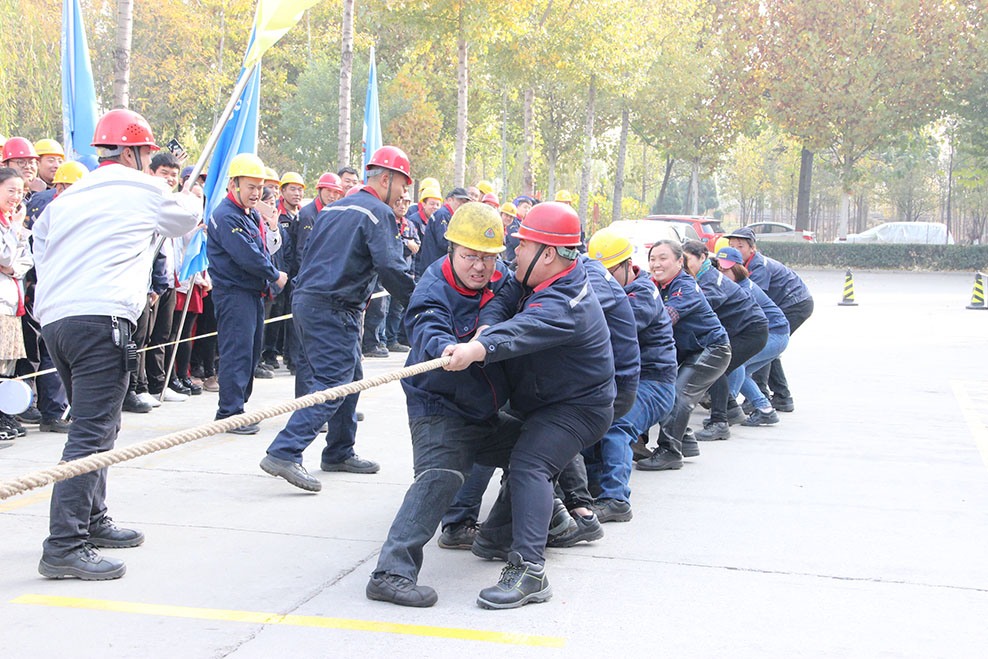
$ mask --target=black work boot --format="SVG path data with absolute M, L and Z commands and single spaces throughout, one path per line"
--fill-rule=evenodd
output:
M 98 548 L 127 548 L 139 546 L 143 543 L 145 538 L 143 532 L 133 529 L 126 529 L 118 527 L 109 516 L 104 515 L 97 523 L 90 527 L 88 542 Z
M 757 409 L 741 424 L 744 426 L 752 426 L 773 425 L 779 423 L 780 419 L 774 410 L 766 412 Z
M 604 532 L 599 521 L 593 513 L 589 518 L 579 514 L 571 514 L 575 525 L 574 529 L 558 535 L 549 535 L 547 541 L 547 547 L 560 548 L 571 547 L 581 542 L 592 542 L 600 539 L 604 536 Z
M 322 487 L 321 481 L 310 475 L 301 464 L 267 455 L 260 461 L 260 468 L 268 474 L 283 478 L 293 485 L 301 489 L 317 493 Z
M 63 556 L 57 556 L 43 555 L 39 565 L 39 573 L 46 578 L 55 579 L 74 577 L 83 580 L 110 580 L 122 577 L 126 571 L 126 566 L 122 560 L 102 556 L 92 545 L 87 544 Z
M 510 552 L 507 565 L 503 569 L 498 584 L 484 589 L 480 592 L 477 602 L 480 607 L 488 609 L 503 609 L 516 608 L 526 604 L 544 602 L 551 598 L 552 592 L 546 574 L 544 566 L 524 561 L 518 552 Z
M 469 520 L 467 522 L 447 525 L 443 530 L 438 539 L 438 544 L 441 548 L 448 549 L 470 550 L 478 533 L 476 522 Z
M 663 433 L 660 436 L 660 443 L 650 457 L 640 460 L 635 463 L 637 469 L 657 471 L 662 470 L 677 470 L 682 468 L 683 464 L 683 451 L 674 445 L 676 444 Z
M 729 425 L 735 425 L 743 423 L 747 417 L 740 407 L 735 402 L 733 406 L 729 404 L 727 411 L 727 420 Z
M 627 522 L 631 520 L 633 516 L 631 504 L 625 501 L 612 498 L 599 498 L 592 504 L 592 508 L 600 523 L 613 522 Z
M 555 536 L 559 536 L 577 531 L 577 527 L 576 523 L 570 515 L 566 507 L 560 499 L 554 497 L 553 504 L 553 511 L 549 526 L 548 534 L 550 537 Z
M 500 538 L 491 533 L 485 532 L 485 528 L 481 527 L 474 538 L 470 549 L 473 554 L 478 557 L 487 560 L 496 560 L 503 561 L 507 560 L 510 549 L 510 541 L 505 542 Z
M 726 440 L 730 438 L 730 430 L 727 421 L 716 421 L 711 423 L 695 433 L 696 440 L 701 441 L 705 441 Z
M 687 428 L 681 441 L 681 453 L 684 458 L 691 457 L 698 457 L 700 454 L 699 447 L 696 436 L 691 428 Z
M 423 608 L 432 606 L 438 601 L 438 596 L 435 590 L 430 587 L 418 585 L 406 577 L 384 573 L 380 575 L 372 575 L 366 587 L 366 595 L 368 599 L 393 603 L 401 606 L 418 607 Z
M 792 396 L 783 396 L 776 394 L 774 394 L 771 399 L 772 407 L 778 412 L 782 412 L 789 413 L 794 411 L 794 402 Z

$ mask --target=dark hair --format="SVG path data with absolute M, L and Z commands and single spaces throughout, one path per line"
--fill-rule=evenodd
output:
M 669 247 L 677 259 L 682 258 L 683 254 L 683 244 L 676 240 L 666 239 L 661 239 L 653 243 L 649 248 L 648 257 L 650 258 L 653 249 L 658 246 L 664 245 Z
M 12 178 L 19 178 L 23 179 L 20 173 L 16 170 L 12 168 L 8 167 L 0 167 L 0 183 L 4 183 L 8 180 Z
M 267 201 L 272 198 L 276 196 L 272 189 L 268 187 L 262 187 L 261 192 L 261 201 Z
M 180 169 L 181 165 L 175 156 L 169 151 L 162 151 L 157 154 L 151 159 L 150 166 L 150 171 L 155 172 L 162 167 L 166 167 Z
M 345 174 L 350 174 L 355 175 L 359 177 L 357 170 L 351 167 L 343 167 L 338 171 L 337 175 L 341 177 Z
M 702 242 L 695 240 L 687 240 L 683 245 L 683 252 L 702 259 L 707 257 L 708 251 L 706 247 Z

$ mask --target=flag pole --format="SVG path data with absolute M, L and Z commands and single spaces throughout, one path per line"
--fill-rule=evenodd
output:
M 184 327 L 194 290 L 196 277 L 199 273 L 193 273 L 189 278 L 187 286 L 187 291 L 185 295 L 185 300 L 176 335 L 176 340 L 181 340 Z M 171 381 L 171 377 L 177 358 L 178 342 L 173 346 L 166 371 L 166 378 L 165 385 L 159 395 L 159 401 L 163 402 L 165 394 Z

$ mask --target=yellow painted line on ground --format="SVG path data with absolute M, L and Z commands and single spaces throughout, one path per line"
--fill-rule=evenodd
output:
M 47 501 L 51 498 L 52 494 L 51 489 L 33 495 L 19 498 L 5 503 L 0 503 L 0 512 L 7 512 L 28 506 L 38 502 Z
M 973 403 L 965 385 L 958 381 L 951 381 L 952 388 L 962 413 L 985 465 L 988 469 L 988 428 Z
M 359 631 L 478 641 L 527 646 L 560 648 L 565 644 L 565 638 L 453 628 L 322 617 L 217 609 L 211 609 L 82 598 L 27 594 L 14 599 L 9 603 L 105 611 L 146 615 L 221 621 Z

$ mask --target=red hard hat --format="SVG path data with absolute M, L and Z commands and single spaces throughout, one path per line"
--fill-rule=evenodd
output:
M 351 187 L 345 194 L 344 196 L 347 197 L 352 195 L 358 192 L 363 189 L 363 186 L 357 185 Z
M 4 143 L 0 160 L 5 161 L 16 158 L 37 158 L 39 157 L 32 143 L 28 140 L 22 137 L 11 137 Z
M 408 157 L 402 149 L 394 146 L 386 145 L 374 152 L 367 165 L 368 170 L 373 167 L 388 169 L 399 172 L 405 175 L 410 183 L 412 179 L 410 172 L 410 162 Z
M 156 144 L 149 124 L 146 119 L 137 113 L 126 109 L 114 109 L 104 114 L 96 124 L 92 146 L 150 146 L 152 150 L 160 150 Z
M 319 179 L 316 187 L 317 189 L 326 188 L 343 194 L 342 182 L 339 176 L 334 173 L 330 172 L 322 175 Z
M 490 205 L 496 209 L 500 209 L 500 203 L 497 196 L 492 193 L 486 193 L 482 198 L 481 202 Z
M 581 224 L 576 211 L 567 204 L 556 202 L 544 202 L 536 205 L 528 213 L 517 231 L 511 236 L 550 246 L 569 247 L 575 247 L 581 245 Z

